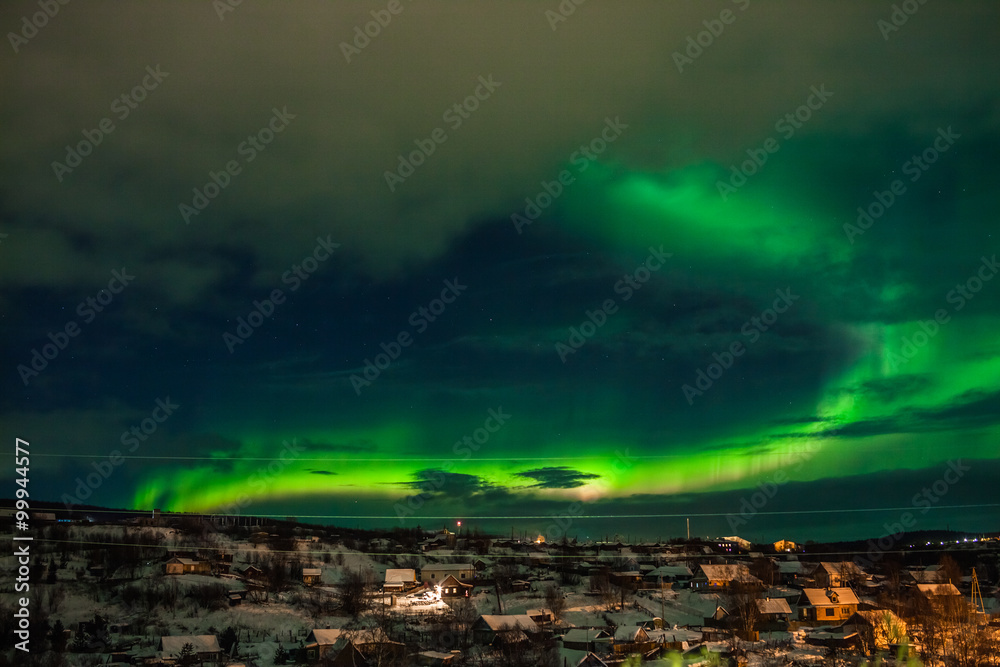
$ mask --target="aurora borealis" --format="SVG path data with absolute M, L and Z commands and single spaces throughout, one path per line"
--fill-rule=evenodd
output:
M 892 32 L 893 3 L 689 2 L 587 2 L 553 24 L 557 3 L 407 3 L 354 44 L 385 4 L 306 2 L 281 6 L 248 0 L 221 13 L 211 2 L 67 5 L 3 58 L 0 224 L 0 304 L 4 375 L 0 419 L 4 434 L 32 442 L 32 492 L 42 499 L 129 508 L 290 516 L 354 526 L 465 526 L 509 534 L 511 528 L 594 538 L 617 533 L 651 538 L 693 534 L 800 540 L 874 536 L 907 509 L 924 506 L 915 529 L 995 530 L 1000 498 L 1000 298 L 997 225 L 1000 140 L 1000 8 L 989 2 L 924 3 Z M 16 2 L 0 9 L 2 24 L 15 33 L 36 5 Z M 764 487 L 774 492 L 753 516 L 740 514 L 743 501 Z M 677 57 L 705 30 L 701 52 L 679 69 Z M 925 496 L 957 461 L 963 474 Z M 736 20 L 713 24 L 729 8 Z

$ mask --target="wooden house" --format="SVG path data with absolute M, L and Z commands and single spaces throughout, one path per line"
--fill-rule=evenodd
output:
M 201 561 L 189 558 L 174 557 L 165 562 L 165 573 L 169 575 L 188 574 L 211 574 L 211 564 L 206 561 Z
M 170 659 L 178 657 L 184 649 L 185 645 L 190 644 L 193 649 L 193 655 L 199 664 L 209 662 L 214 664 L 222 657 L 222 651 L 216 635 L 186 635 L 184 636 L 162 636 L 158 645 L 158 649 L 164 659 Z
M 843 587 L 827 588 L 804 588 L 799 601 L 799 620 L 810 625 L 839 625 L 858 610 L 859 601 L 852 589 Z
M 469 597 L 474 585 L 460 582 L 453 574 L 449 574 L 436 585 L 441 587 L 441 594 L 442 598 L 454 598 Z

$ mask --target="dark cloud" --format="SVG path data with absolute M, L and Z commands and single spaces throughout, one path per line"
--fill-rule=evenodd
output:
M 33 468 L 38 491 L 60 494 L 169 394 L 182 407 L 134 453 L 177 460 L 132 458 L 96 495 L 114 505 L 176 492 L 175 505 L 196 503 L 197 492 L 164 473 L 205 467 L 224 489 L 239 486 L 240 477 L 294 439 L 313 457 L 368 494 L 426 491 L 445 513 L 566 511 L 552 500 L 599 477 L 583 458 L 619 442 L 659 469 L 663 460 L 724 456 L 734 469 L 756 470 L 792 445 L 854 446 L 814 480 L 816 492 L 840 498 L 834 477 L 873 470 L 877 436 L 894 434 L 924 462 L 993 435 L 1000 411 L 993 372 L 1000 281 L 987 282 L 960 310 L 948 296 L 996 252 L 1000 77 L 995 69 L 997 8 L 992 2 L 930 3 L 887 41 L 876 28 L 890 8 L 867 4 L 754 2 L 682 73 L 673 56 L 719 12 L 699 3 L 587 2 L 554 31 L 533 0 L 492 4 L 412 3 L 348 64 L 338 46 L 372 17 L 366 7 L 308 0 L 290 7 L 243 3 L 220 22 L 211 3 L 123 4 L 97 0 L 85 12 L 66 7 L 4 64 L 0 125 L 10 131 L 0 150 L 0 419 L 3 431 L 29 434 L 49 449 Z M 777 131 L 774 122 L 801 105 L 814 85 L 835 93 L 727 203 L 717 197 L 715 182 Z M 962 136 L 863 235 L 848 240 L 843 228 L 949 125 Z M 412 175 L 390 192 L 384 174 L 444 122 L 442 112 L 471 93 L 482 75 L 502 83 Z M 188 225 L 177 211 L 280 109 L 295 117 Z M 140 83 L 150 66 L 170 73 L 60 182 L 51 166 L 112 111 L 111 101 Z M 137 277 L 26 386 L 16 370 L 62 331 L 123 266 Z M 906 373 L 887 372 L 885 356 L 944 307 L 951 316 Z M 632 498 L 626 496 L 592 502 L 592 511 L 650 511 L 673 498 L 684 512 L 719 495 L 693 493 Z M 576 179 L 520 234 L 510 220 L 565 168 Z M 629 126 L 586 171 L 575 171 L 570 155 L 601 132 L 608 117 Z M 674 255 L 627 301 L 614 286 L 642 262 L 652 244 Z M 464 462 L 452 445 L 484 426 L 488 408 L 499 406 L 514 416 Z M 610 297 L 619 308 L 565 361 L 554 350 Z M 681 392 L 736 342 L 747 349 L 692 402 Z M 342 245 L 293 291 L 284 276 L 313 252 L 319 237 Z M 752 341 L 742 328 L 768 309 L 780 287 L 802 297 Z M 287 297 L 231 352 L 223 342 L 277 288 Z M 446 278 L 469 288 L 419 330 L 411 318 L 440 294 Z M 692 487 L 718 489 L 749 482 L 721 474 L 722 465 Z M 413 339 L 389 364 L 372 365 L 403 333 Z M 24 8 L 0 5 L 0 23 L 19 27 Z M 550 458 L 565 465 L 520 470 Z M 383 476 L 379 455 L 399 466 Z M 310 502 L 356 504 L 324 496 Z
M 893 414 L 882 418 L 862 420 L 820 432 L 816 436 L 829 437 L 867 437 L 898 433 L 921 433 L 929 431 L 948 431 L 966 428 L 976 428 L 1000 424 L 1000 392 L 969 391 L 959 396 L 949 403 L 933 408 L 904 408 Z
M 524 477 L 535 481 L 534 488 L 574 488 L 582 486 L 588 481 L 600 478 L 599 474 L 586 473 L 563 466 L 545 467 L 516 473 L 517 476 Z
M 435 469 L 426 469 L 417 472 L 413 481 L 402 483 L 410 488 L 421 491 L 430 495 L 438 495 L 465 498 L 487 491 L 493 490 L 495 488 L 478 476 L 469 474 L 457 473 Z

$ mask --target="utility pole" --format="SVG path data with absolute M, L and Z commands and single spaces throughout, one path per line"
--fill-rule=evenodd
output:
M 663 579 L 662 572 L 659 576 L 659 580 L 661 596 L 661 617 L 660 615 L 661 621 L 665 618 L 664 601 L 664 596 Z

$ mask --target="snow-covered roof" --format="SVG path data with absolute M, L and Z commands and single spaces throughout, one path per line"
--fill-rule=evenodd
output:
M 416 573 L 414 569 L 387 569 L 385 573 L 385 583 L 416 583 Z
M 746 565 L 740 564 L 700 564 L 700 568 L 708 580 L 733 581 L 747 583 L 760 583 L 759 579 L 752 575 Z
M 961 596 L 960 592 L 954 584 L 950 583 L 921 584 L 917 584 L 917 588 L 922 595 L 929 596 Z
M 761 614 L 792 614 L 791 609 L 786 599 L 782 598 L 769 598 L 765 599 L 757 599 L 756 604 Z
M 541 608 L 537 609 L 526 609 L 525 614 L 531 617 L 542 616 L 554 616 L 552 610 L 547 608 Z
M 186 635 L 182 636 L 161 636 L 161 651 L 168 657 L 180 654 L 185 644 L 192 644 L 195 653 L 205 653 L 220 652 L 221 648 L 215 635 Z
M 821 562 L 820 567 L 826 571 L 829 575 L 838 576 L 842 573 L 850 576 L 857 575 L 863 575 L 864 573 L 853 561 L 843 561 L 841 562 Z
M 571 628 L 563 637 L 563 642 L 584 643 L 598 639 L 604 639 L 608 638 L 608 633 L 602 629 L 596 628 Z
M 472 584 L 467 584 L 460 581 L 452 574 L 448 574 L 446 577 L 441 580 L 438 585 L 444 587 L 453 586 L 451 587 L 460 586 L 465 587 L 472 588 Z
M 817 607 L 821 607 L 837 605 L 857 605 L 859 601 L 853 590 L 847 587 L 824 588 L 804 588 L 803 593 L 807 599 L 810 606 Z
M 537 634 L 538 630 L 537 624 L 528 615 L 524 614 L 516 615 L 511 614 L 507 615 L 482 615 L 479 619 L 493 631 L 498 632 L 509 629 L 519 628 L 525 631 Z
M 167 562 L 171 562 L 180 563 L 186 565 L 195 565 L 203 562 L 195 559 L 180 557 L 174 557 Z
M 343 636 L 344 631 L 340 629 L 313 629 L 306 640 L 307 644 L 315 643 L 322 645 L 333 645 Z

